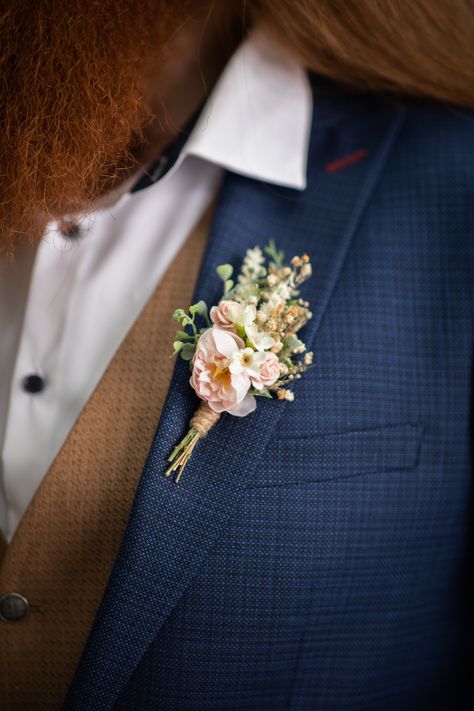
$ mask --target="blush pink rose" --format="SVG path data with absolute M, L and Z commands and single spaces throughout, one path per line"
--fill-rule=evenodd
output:
M 230 318 L 230 314 L 232 307 L 235 307 L 235 302 L 230 300 L 222 300 L 217 306 L 213 306 L 210 310 L 210 316 L 212 323 L 222 329 L 235 332 L 235 328 L 234 324 Z
M 229 368 L 233 355 L 245 346 L 243 340 L 236 334 L 218 327 L 214 325 L 203 333 L 198 342 L 192 361 L 193 368 L 190 383 L 198 396 L 209 403 L 210 407 L 216 412 L 227 412 L 236 416 L 245 416 L 254 410 L 256 406 L 255 397 L 247 393 L 251 385 L 250 378 L 244 373 L 232 373 Z
M 280 374 L 279 360 L 276 354 L 272 352 L 266 352 L 264 359 L 260 362 L 257 374 L 252 374 L 251 379 L 253 385 L 256 389 L 260 390 L 265 387 L 272 385 L 277 381 Z

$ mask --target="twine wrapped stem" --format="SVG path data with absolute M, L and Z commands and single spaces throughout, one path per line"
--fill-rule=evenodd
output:
M 190 458 L 193 451 L 198 441 L 207 434 L 220 417 L 220 414 L 211 409 L 207 402 L 204 400 L 194 414 L 190 422 L 190 428 L 185 436 L 173 451 L 168 459 L 170 465 L 165 472 L 164 475 L 168 477 L 172 473 L 178 471 L 175 482 L 178 483 L 186 464 Z

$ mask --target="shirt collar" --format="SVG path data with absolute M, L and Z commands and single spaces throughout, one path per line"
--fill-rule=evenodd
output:
M 313 107 L 313 96 L 309 78 L 301 66 L 282 52 L 261 29 L 254 29 L 238 48 L 227 65 L 206 102 L 163 155 L 138 176 L 134 176 L 128 188 L 133 193 L 165 180 L 177 170 L 186 156 L 195 156 L 240 174 L 277 185 L 303 190 L 306 186 L 306 166 Z
M 302 67 L 289 57 L 260 29 L 254 29 L 238 48 L 228 63 L 204 106 L 194 127 L 182 150 L 182 155 L 194 155 L 237 173 L 278 185 L 303 190 L 306 186 L 306 166 L 313 105 L 311 87 L 306 73 Z

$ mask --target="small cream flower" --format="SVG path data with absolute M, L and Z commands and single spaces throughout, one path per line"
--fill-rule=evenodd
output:
M 246 251 L 246 255 L 244 259 L 243 265 L 249 269 L 253 269 L 256 271 L 261 267 L 265 260 L 263 253 L 260 247 L 256 246 L 255 248 L 251 248 Z
M 255 321 L 256 315 L 256 309 L 254 305 L 249 304 L 244 306 L 237 302 L 232 302 L 232 303 L 228 310 L 228 316 L 231 322 L 232 322 L 236 325 L 244 327 L 250 326 Z
M 291 293 L 290 288 L 286 282 L 280 282 L 282 283 L 278 284 L 275 290 L 275 294 L 283 301 L 288 301 L 291 297 Z
M 249 346 L 234 353 L 229 368 L 230 372 L 236 374 L 244 374 L 250 377 L 256 377 L 258 374 L 261 362 L 265 359 L 265 354 L 254 350 Z
M 234 353 L 229 367 L 229 371 L 234 374 L 248 377 L 255 389 L 260 390 L 275 383 L 280 374 L 278 357 L 273 353 L 268 353 L 261 351 L 254 351 L 251 347 L 247 347 Z
M 253 345 L 257 351 L 264 351 L 270 349 L 275 343 L 274 337 L 269 336 L 265 331 L 259 331 L 255 324 L 251 324 L 245 327 L 246 334 L 248 338 Z
M 264 270 L 262 266 L 265 260 L 262 250 L 258 247 L 247 250 L 241 270 L 241 272 L 238 277 L 238 282 L 241 284 L 248 284 L 257 280 Z

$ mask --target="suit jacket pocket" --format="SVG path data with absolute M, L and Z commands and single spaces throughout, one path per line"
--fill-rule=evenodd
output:
M 249 488 L 255 488 L 322 481 L 331 479 L 351 477 L 366 474 L 409 470 L 416 467 L 422 434 L 422 425 L 401 423 L 359 430 L 319 434 L 303 438 L 282 438 L 272 442 L 266 449 L 255 476 L 251 482 Z

